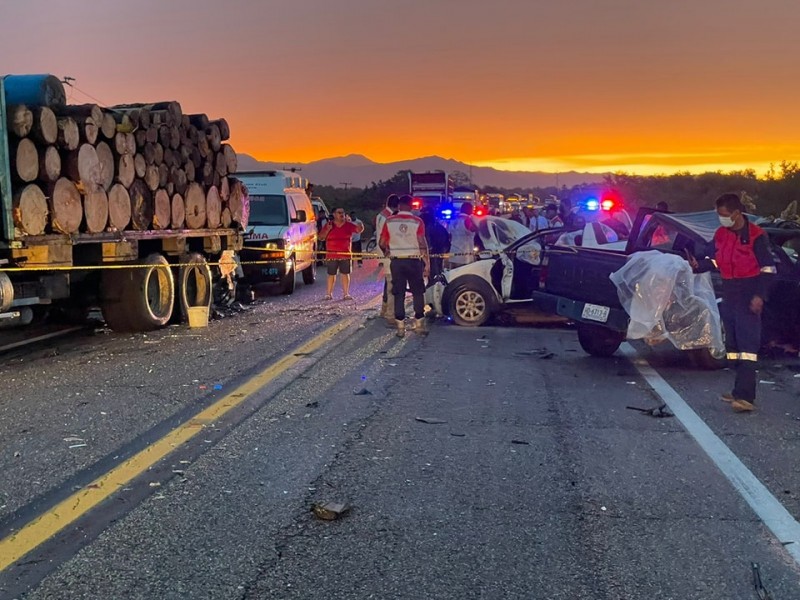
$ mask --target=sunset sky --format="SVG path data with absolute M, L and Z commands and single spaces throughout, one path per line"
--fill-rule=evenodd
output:
M 0 73 L 48 73 L 76 78 L 69 102 L 123 103 L 178 99 L 186 112 L 204 112 L 230 121 L 234 149 L 263 160 L 304 162 L 356 152 L 383 163 L 434 154 L 474 164 L 509 169 L 602 171 L 615 170 L 642 173 L 750 168 L 762 171 L 772 162 L 800 160 L 800 3 L 795 0 L 491 0 L 135 0 L 0 0 L 0 16 L 5 26 L 0 42 Z

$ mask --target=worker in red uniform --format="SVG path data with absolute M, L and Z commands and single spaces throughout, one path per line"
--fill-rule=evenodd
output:
M 694 257 L 688 257 L 695 272 L 704 272 L 716 267 L 722 276 L 722 301 L 720 309 L 725 335 L 727 358 L 735 364 L 736 374 L 733 390 L 722 395 L 722 400 L 730 403 L 735 412 L 749 412 L 754 410 L 757 382 L 757 363 L 761 340 L 761 315 L 766 297 L 771 275 L 777 272 L 770 250 L 767 236 L 762 229 L 748 220 L 744 213 L 744 207 L 739 196 L 733 193 L 726 193 L 717 198 L 715 204 L 721 226 L 715 233 L 714 238 L 706 252 L 706 259 L 698 262 Z
M 394 298 L 394 316 L 396 320 L 398 337 L 403 337 L 405 333 L 405 303 L 406 287 L 410 288 L 413 297 L 414 317 L 412 329 L 421 334 L 427 333 L 424 320 L 424 297 L 425 287 L 424 278 L 430 273 L 429 255 L 424 223 L 419 217 L 412 214 L 412 197 L 404 194 L 398 201 L 398 213 L 387 218 L 380 235 L 379 244 L 385 256 L 389 258 L 392 280 L 392 294 Z

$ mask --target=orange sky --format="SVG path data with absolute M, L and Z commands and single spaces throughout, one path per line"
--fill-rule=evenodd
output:
M 229 119 L 235 150 L 266 160 L 301 162 L 358 152 L 382 163 L 434 154 L 480 165 L 541 170 L 623 170 L 642 173 L 741 168 L 765 169 L 771 161 L 800 160 L 800 123 L 797 106 L 800 90 L 795 61 L 800 54 L 800 3 L 788 0 L 676 0 L 660 3 L 637 0 L 495 0 L 491 2 L 472 0 L 225 0 L 139 0 L 133 4 L 106 0 L 0 0 L 3 23 L 12 23 L 0 40 L 0 72 L 48 72 L 77 78 L 72 103 L 99 100 L 106 104 L 178 98 L 186 110 Z

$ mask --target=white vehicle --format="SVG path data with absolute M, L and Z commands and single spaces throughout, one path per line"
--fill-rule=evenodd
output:
M 588 223 L 583 230 L 566 230 L 562 228 L 545 229 L 534 233 L 518 222 L 494 216 L 487 216 L 476 221 L 479 260 L 444 272 L 433 285 L 426 290 L 426 303 L 432 306 L 437 316 L 448 316 L 459 326 L 480 326 L 487 322 L 492 315 L 514 304 L 531 303 L 533 291 L 538 289 L 541 266 L 541 252 L 544 245 L 582 245 L 585 238 L 587 246 L 604 247 L 619 243 L 607 239 L 597 232 L 611 231 L 607 229 L 601 229 L 598 223 Z M 563 236 L 577 234 L 567 238 Z
M 241 254 L 245 278 L 249 283 L 278 282 L 284 294 L 292 294 L 295 288 L 296 272 L 302 271 L 304 283 L 308 285 L 315 283 L 316 275 L 317 231 L 315 211 L 305 190 L 307 181 L 295 173 L 287 171 L 264 171 L 237 174 L 238 178 L 246 185 L 249 194 L 250 214 L 248 229 L 245 238 L 245 246 Z M 262 264 L 247 264 L 249 261 L 269 261 Z

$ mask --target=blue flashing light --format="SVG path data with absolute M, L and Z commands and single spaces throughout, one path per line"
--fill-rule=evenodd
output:
M 443 209 L 441 212 L 442 217 L 445 219 L 451 219 L 452 217 L 453 211 L 450 209 Z
M 598 200 L 593 198 L 591 198 L 586 201 L 585 205 L 587 210 L 594 211 L 599 210 L 600 208 L 600 204 Z

